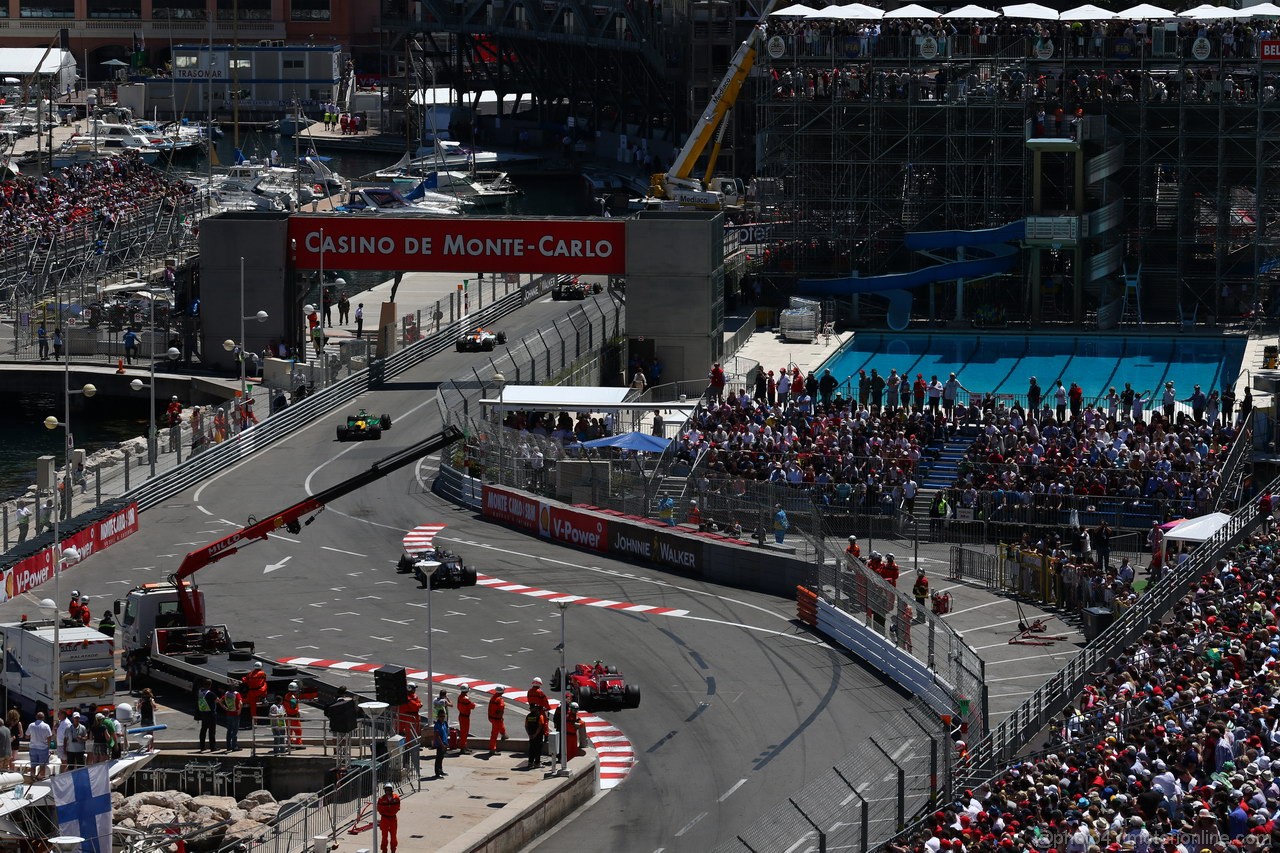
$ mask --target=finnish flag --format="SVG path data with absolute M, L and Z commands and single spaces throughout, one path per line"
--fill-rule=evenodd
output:
M 65 836 L 77 836 L 85 839 L 81 847 L 82 853 L 112 853 L 112 815 L 109 764 L 105 762 L 53 776 L 51 781 L 60 833 Z

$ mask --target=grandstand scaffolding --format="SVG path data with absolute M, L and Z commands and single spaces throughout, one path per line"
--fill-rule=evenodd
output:
M 831 29 L 773 19 L 756 77 L 757 174 L 783 187 L 775 208 L 774 240 L 758 271 L 778 283 L 919 271 L 935 262 L 903 245 L 908 232 L 991 229 L 1026 219 L 1016 264 L 962 289 L 945 276 L 914 290 L 913 319 L 970 323 L 1070 323 L 1108 328 L 1139 315 L 1147 322 L 1226 322 L 1272 296 L 1271 267 L 1280 267 L 1280 235 L 1272 224 L 1280 213 L 1280 101 L 1275 100 L 1275 72 L 1259 58 L 1226 58 L 1215 43 L 1207 58 L 1186 39 L 1163 38 L 1141 49 L 1114 38 L 1094 51 L 1012 34 L 934 38 L 887 33 L 873 40 L 848 27 Z M 842 294 L 844 313 L 874 323 L 884 302 L 867 282 Z M 1125 268 L 1141 271 L 1141 288 L 1126 289 Z

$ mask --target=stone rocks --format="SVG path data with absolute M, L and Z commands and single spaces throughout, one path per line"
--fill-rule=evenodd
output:
M 239 801 L 233 798 L 208 795 L 193 797 L 182 792 L 168 791 L 143 792 L 126 798 L 115 792 L 112 797 L 114 822 L 117 827 L 154 831 L 167 824 L 177 823 L 207 827 L 206 831 L 197 833 L 193 826 L 187 848 L 192 853 L 207 853 L 231 843 L 245 841 L 262 836 L 273 823 L 280 818 L 281 805 L 268 790 L 258 790 Z M 300 795 L 304 800 L 312 795 Z

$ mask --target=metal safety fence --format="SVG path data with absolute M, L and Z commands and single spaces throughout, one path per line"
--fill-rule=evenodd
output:
M 824 537 L 814 540 L 814 546 L 823 556 L 817 570 L 818 584 L 815 592 L 903 653 L 909 655 L 930 670 L 936 683 L 951 697 L 957 722 L 969 738 L 978 738 L 987 731 L 987 700 L 984 661 L 948 623 L 930 611 L 929 602 L 916 599 L 903 590 L 910 589 L 915 578 L 905 571 L 896 585 L 874 571 L 862 560 L 839 550 Z
M 121 466 L 117 489 L 104 486 L 99 497 L 103 505 L 118 500 L 120 505 L 136 502 L 140 510 L 148 509 L 290 435 L 297 430 L 433 356 L 453 346 L 463 327 L 459 321 L 387 357 L 375 360 L 366 367 L 355 370 L 317 391 L 302 397 L 283 409 L 197 454 L 178 461 L 177 453 L 164 457 L 166 466 L 157 466 L 157 476 L 143 479 L 139 453 L 126 453 L 131 464 Z M 468 317 L 467 326 L 492 323 L 542 295 L 550 286 L 550 278 L 542 278 L 527 285 Z M 48 546 L 52 535 L 45 531 L 10 549 L 0 560 L 0 569 L 4 569 Z M 61 534 L 68 536 L 89 524 L 96 511 L 87 508 L 93 501 L 85 495 L 76 499 L 80 510 L 76 516 L 63 524 Z M 136 478 L 125 476 L 124 471 L 134 471 Z
M 501 400 L 502 390 L 506 385 L 608 384 L 607 377 L 601 375 L 589 376 L 585 364 L 601 364 L 603 350 L 616 345 L 625 321 L 625 303 L 609 294 L 585 300 L 545 330 L 540 329 L 516 341 L 510 341 L 491 352 L 478 358 L 479 366 L 472 364 L 468 374 L 442 382 L 439 389 L 438 405 L 444 422 L 463 424 L 481 420 L 481 399 Z
M 936 716 L 924 703 L 915 698 L 906 709 L 886 719 L 886 723 L 830 768 L 716 849 L 716 853 L 755 853 L 762 851 L 841 850 L 870 851 L 899 831 L 914 814 L 934 803 L 935 792 L 948 789 L 951 749 L 950 738 Z
M 1256 504 L 1252 503 L 1239 508 L 1226 524 L 1194 551 L 1188 559 L 1165 575 L 1132 607 L 1125 610 L 1092 642 L 1087 645 L 1061 670 L 1048 680 L 983 738 L 970 740 L 968 758 L 964 766 L 957 769 L 952 780 L 956 788 L 976 788 L 998 775 L 1017 758 L 1033 737 L 1057 719 L 1082 691 L 1088 681 L 1105 668 L 1106 662 L 1122 653 L 1187 594 L 1200 577 L 1212 571 L 1220 557 L 1240 545 L 1265 518 Z M 920 818 L 892 841 L 910 839 L 924 824 Z M 1273 493 L 1280 489 L 1280 477 L 1264 487 L 1264 492 Z

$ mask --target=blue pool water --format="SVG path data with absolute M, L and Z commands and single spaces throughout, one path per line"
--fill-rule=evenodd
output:
M 944 382 L 952 371 L 971 392 L 1024 395 L 1032 375 L 1047 393 L 1056 379 L 1081 385 L 1086 401 L 1103 396 L 1112 385 L 1121 390 L 1127 381 L 1138 391 L 1156 390 L 1172 379 L 1180 397 L 1188 396 L 1196 383 L 1207 393 L 1237 379 L 1246 345 L 1243 338 L 1200 337 L 1140 338 L 1056 335 L 1023 336 L 995 334 L 973 335 L 858 332 L 853 339 L 823 364 L 842 382 L 853 376 L 855 384 L 858 370 L 875 368 L 884 376 L 893 368 L 913 379 L 921 372 L 927 382 L 934 373 Z

